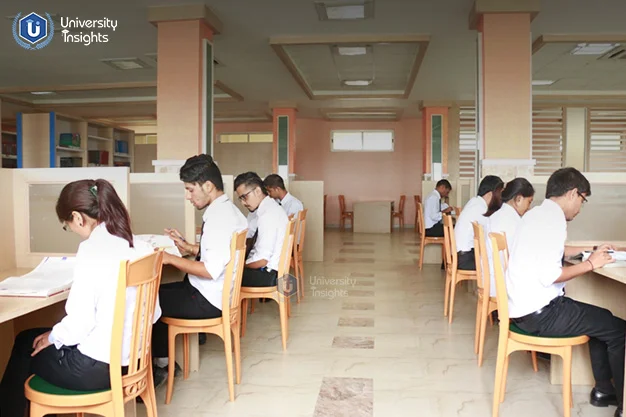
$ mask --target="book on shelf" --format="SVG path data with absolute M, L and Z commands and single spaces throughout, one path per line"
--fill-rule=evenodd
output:
M 72 285 L 74 275 L 75 263 L 75 257 L 45 257 L 39 265 L 30 272 L 20 277 L 10 277 L 0 282 L 0 296 L 25 297 L 48 297 L 69 290 Z

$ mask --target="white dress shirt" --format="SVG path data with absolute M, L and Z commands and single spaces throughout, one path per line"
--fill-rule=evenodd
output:
M 73 283 L 65 307 L 67 315 L 53 327 L 48 340 L 59 350 L 62 346 L 77 346 L 79 351 L 90 358 L 106 363 L 110 363 L 110 351 L 117 287 L 121 261 L 134 260 L 154 252 L 153 246 L 136 238 L 131 249 L 127 240 L 110 234 L 106 228 L 105 223 L 101 223 L 92 232 L 88 238 L 80 244 L 77 252 Z M 126 294 L 126 307 L 122 349 L 122 365 L 127 366 L 129 362 L 133 315 L 135 307 L 136 288 L 128 288 Z M 153 322 L 156 322 L 161 315 L 158 297 Z
M 429 229 L 442 220 L 441 205 L 441 197 L 438 191 L 435 189 L 429 194 L 424 203 L 424 223 L 425 229 Z
M 258 221 L 258 217 L 257 216 L 256 211 L 252 212 L 249 212 L 247 217 L 248 229 L 247 238 L 249 239 L 253 237 L 257 231 L 258 225 L 257 226 Z
M 284 237 L 289 220 L 287 215 L 274 199 L 267 196 L 262 201 L 256 211 L 258 228 L 258 233 L 256 241 L 247 259 L 246 264 L 252 263 L 261 260 L 268 260 L 267 271 L 278 270 Z
M 486 248 L 489 264 L 491 284 L 490 289 L 490 296 L 495 297 L 496 293 L 495 279 L 493 261 L 493 254 L 489 233 L 505 233 L 507 244 L 510 252 L 513 245 L 513 240 L 517 229 L 522 221 L 521 217 L 513 207 L 506 203 L 504 203 L 501 208 L 490 216 L 487 224 L 484 228 L 484 234 L 486 241 Z M 501 259 L 501 264 L 504 268 L 504 259 Z
M 460 252 L 467 252 L 474 248 L 474 236 L 472 223 L 476 221 L 484 227 L 487 223 L 487 219 L 484 215 L 487 211 L 488 207 L 486 201 L 481 196 L 476 196 L 469 200 L 467 204 L 463 208 L 454 228 L 457 250 Z
M 562 273 L 562 260 L 567 234 L 567 222 L 561 207 L 550 199 L 546 199 L 541 205 L 532 209 L 524 215 L 515 235 L 510 253 L 509 267 L 506 273 L 506 279 L 509 302 L 509 312 L 511 318 L 518 318 L 534 312 L 549 304 L 553 299 L 564 294 L 563 289 L 566 283 L 555 283 Z
M 282 207 L 288 216 L 293 215 L 295 219 L 298 213 L 304 209 L 302 202 L 288 192 L 279 203 Z
M 200 260 L 212 278 L 202 278 L 188 273 L 189 282 L 217 309 L 222 309 L 222 296 L 224 284 L 224 278 L 226 267 L 230 260 L 230 246 L 233 233 L 242 231 L 247 228 L 246 219 L 241 212 L 232 202 L 227 195 L 223 194 L 211 203 L 205 210 L 203 216 L 204 224 L 202 238 L 200 244 Z

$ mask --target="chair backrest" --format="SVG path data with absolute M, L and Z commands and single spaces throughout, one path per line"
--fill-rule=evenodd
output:
M 339 195 L 338 197 L 340 209 L 340 213 L 343 214 L 346 212 L 346 208 L 345 197 L 344 195 Z
M 418 225 L 418 229 L 420 236 L 421 240 L 425 238 L 425 231 L 424 216 L 423 207 L 421 203 L 422 202 L 417 202 L 416 205 L 417 219 Z
M 153 320 L 161 278 L 163 259 L 163 251 L 161 250 L 132 261 L 121 261 L 116 296 L 111 345 L 110 376 L 113 399 L 117 415 L 124 415 L 124 404 L 128 398 L 135 398 L 147 389 L 148 379 L 148 373 L 151 369 L 152 363 L 151 344 Z M 121 370 L 122 351 L 126 312 L 127 290 L 131 288 L 135 288 L 135 306 L 132 321 L 132 328 L 130 348 L 130 357 L 127 374 L 122 377 Z
M 222 315 L 224 323 L 228 321 L 232 322 L 236 318 L 239 313 L 241 299 L 240 298 L 241 285 L 245 262 L 246 240 L 248 229 L 238 232 L 234 232 L 231 239 L 230 250 L 230 260 L 225 269 L 224 282 L 222 297 Z M 226 289 L 230 289 L 228 292 Z
M 404 211 L 405 204 L 406 200 L 406 195 L 401 195 L 400 198 L 399 204 L 399 208 L 398 212 L 401 213 L 405 212 Z
M 444 244 L 444 248 L 446 264 L 450 266 L 452 270 L 456 270 L 457 266 L 457 255 L 455 236 L 454 229 L 452 218 L 449 214 L 443 214 Z
M 414 195 L 414 200 L 416 207 L 417 205 L 417 203 L 421 203 L 421 197 L 418 195 Z
M 475 220 L 472 224 L 474 232 L 474 244 L 477 280 L 477 287 L 483 289 L 484 296 L 489 297 L 491 284 L 489 264 L 486 241 L 485 239 L 483 227 Z
M 294 252 L 299 252 L 300 254 L 303 250 L 303 246 L 305 239 L 306 224 L 306 220 L 308 209 L 304 209 L 298 212 L 297 221 L 296 232 L 295 234 L 296 238 L 294 244 Z
M 463 208 L 459 206 L 457 207 L 453 207 L 455 214 L 456 218 L 458 218 L 460 216 L 462 209 Z
M 296 219 L 290 219 L 285 232 L 285 236 L 283 242 L 283 246 L 281 250 L 281 254 L 277 273 L 277 277 L 280 278 L 289 272 L 294 241 Z
M 498 307 L 498 314 L 500 322 L 500 332 L 505 332 L 508 336 L 509 326 L 508 298 L 504 273 L 505 269 L 501 260 L 501 252 L 504 256 L 504 260 L 508 259 L 508 253 L 506 239 L 505 235 L 501 233 L 489 233 L 489 237 L 491 244 L 493 256 L 492 255 L 493 262 L 494 274 L 496 286 L 496 295 Z

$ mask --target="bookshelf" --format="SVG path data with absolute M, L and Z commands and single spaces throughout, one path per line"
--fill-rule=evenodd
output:
M 1 151 L 2 161 L 0 167 L 3 168 L 18 168 L 18 159 L 17 132 L 3 131 L 1 133 Z
M 134 132 L 130 130 L 121 128 L 113 128 L 113 147 L 113 166 L 126 166 L 130 167 L 130 171 L 134 173 Z
M 87 127 L 87 151 L 88 155 L 87 166 L 91 167 L 106 166 L 113 166 L 113 128 L 105 125 L 88 122 Z

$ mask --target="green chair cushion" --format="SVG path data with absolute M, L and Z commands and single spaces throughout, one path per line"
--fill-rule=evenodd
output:
M 35 375 L 29 382 L 30 388 L 34 390 L 45 394 L 56 395 L 71 396 L 93 394 L 107 391 L 109 390 L 87 391 L 78 391 L 62 388 L 54 385 L 46 381 L 40 377 Z
M 576 336 L 540 336 L 534 335 L 525 331 L 518 327 L 515 323 L 511 322 L 509 328 L 510 331 L 524 336 L 537 337 L 548 338 L 552 338 L 556 339 L 563 338 L 578 337 Z

